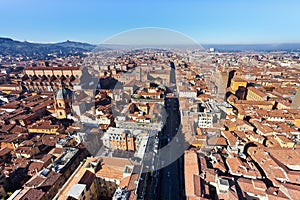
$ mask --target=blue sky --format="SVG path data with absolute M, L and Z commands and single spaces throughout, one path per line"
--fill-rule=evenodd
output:
M 120 32 L 136 28 L 147 27 L 159 27 L 171 29 L 181 32 L 193 38 L 203 44 L 240 43 L 244 44 L 253 43 L 269 43 L 300 42 L 300 28 L 299 24 L 300 18 L 300 0 L 294 0 L 186 0 L 182 1 L 172 0 L 108 0 L 104 1 L 100 0 L 24 0 L 0 0 L 0 36 L 21 40 L 44 42 L 53 42 L 71 40 L 95 43 L 99 43 L 109 37 Z

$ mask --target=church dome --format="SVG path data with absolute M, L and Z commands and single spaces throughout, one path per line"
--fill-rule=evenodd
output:
M 55 97 L 57 99 L 71 99 L 72 97 L 72 91 L 68 89 L 64 89 L 66 88 L 62 89 L 58 89 L 56 92 Z

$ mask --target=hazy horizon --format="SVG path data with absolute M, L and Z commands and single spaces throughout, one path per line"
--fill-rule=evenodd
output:
M 94 45 L 98 45 L 105 44 L 103 43 L 92 43 L 87 40 L 77 40 L 69 39 L 53 41 L 46 41 L 28 40 L 24 40 L 8 36 L 0 36 L 0 38 L 12 39 L 12 40 L 16 41 L 33 43 L 46 44 L 53 44 L 65 42 L 70 41 L 68 42 L 73 42 L 84 43 Z M 200 45 L 273 45 L 292 44 L 300 44 L 300 41 L 296 42 L 282 42 L 266 43 L 268 42 L 262 43 L 224 43 L 200 43 Z M 104 43 L 106 44 L 110 45 L 109 43 Z M 121 44 L 116 44 L 119 45 L 123 45 Z

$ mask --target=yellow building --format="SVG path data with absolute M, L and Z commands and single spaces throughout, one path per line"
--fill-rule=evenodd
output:
M 267 99 L 267 94 L 266 94 L 263 92 L 259 90 L 254 87 L 248 87 L 247 90 L 247 95 L 246 99 L 248 100 L 261 101 L 266 101 Z
M 300 127 L 300 116 L 296 116 L 298 117 L 295 117 L 294 121 L 293 121 L 296 127 Z
M 129 113 L 133 113 L 137 111 L 141 111 L 147 115 L 149 114 L 150 107 L 148 103 L 131 103 L 128 108 L 129 112 Z
M 26 76 L 27 74 L 30 78 L 31 77 L 35 76 L 40 77 L 44 76 L 49 77 L 55 76 L 57 78 L 64 76 L 68 78 L 72 76 L 79 78 L 82 74 L 82 70 L 78 67 L 51 67 L 41 66 L 39 67 L 27 67 L 24 69 Z
M 147 115 L 148 113 L 149 115 L 149 105 L 147 104 L 137 104 L 138 109 Z
M 12 84 L 1 84 L 0 87 L 0 91 L 1 91 L 7 94 L 12 93 L 10 92 L 14 91 L 22 90 L 22 88 L 20 85 Z
M 247 132 L 246 136 L 249 141 L 256 142 L 262 144 L 263 144 L 263 143 L 265 139 L 264 137 L 258 134 L 251 132 Z
M 192 143 L 192 147 L 193 146 L 197 148 L 204 148 L 206 145 L 206 135 L 196 135 Z
M 243 79 L 235 77 L 234 76 L 231 80 L 231 86 L 230 84 L 231 91 L 235 93 L 239 88 L 240 87 L 245 87 L 245 89 L 247 85 L 247 81 Z
M 126 151 L 135 151 L 135 139 L 132 134 L 130 134 L 122 133 L 121 137 L 115 137 L 115 139 L 111 139 L 110 141 L 110 145 L 112 149 L 120 149 Z
M 82 74 L 86 74 L 87 70 L 86 68 L 76 67 L 70 67 L 64 66 L 60 67 L 54 66 L 48 66 L 42 63 L 37 67 L 25 67 L 24 71 L 25 75 L 21 85 L 29 90 L 40 91 L 52 91 L 58 89 L 62 87 L 66 87 L 72 89 L 74 85 L 74 82 L 76 82 L 84 75 Z
M 29 133 L 33 133 L 50 134 L 58 134 L 63 132 L 64 130 L 64 128 L 60 125 L 55 125 L 51 124 L 51 121 L 43 121 L 43 120 L 32 124 L 27 128 Z
M 292 148 L 296 145 L 295 144 L 293 141 L 282 135 L 277 136 L 275 135 L 274 137 L 278 142 L 282 148 Z

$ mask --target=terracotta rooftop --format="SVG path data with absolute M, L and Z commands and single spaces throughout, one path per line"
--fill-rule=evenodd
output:
M 13 199 L 15 200 L 41 200 L 43 199 L 45 194 L 42 190 L 31 188 L 28 188 L 21 190 L 19 194 Z
M 184 156 L 184 172 L 185 186 L 185 190 L 186 196 L 194 196 L 195 192 L 194 185 L 194 174 L 199 175 L 199 171 L 198 158 L 197 153 L 191 150 L 192 151 L 185 151 Z
M 2 149 L 0 149 L 0 157 L 4 156 L 10 153 L 12 150 L 7 147 L 6 147 Z
M 267 188 L 263 181 L 250 179 L 243 178 L 239 178 L 237 182 L 240 187 L 242 192 L 244 193 L 248 193 L 256 195 L 265 196 L 266 196 L 266 190 Z
M 231 173 L 235 175 L 247 177 L 252 178 L 261 178 L 261 174 L 260 173 L 256 167 L 253 162 L 245 162 L 241 160 L 241 159 L 237 157 L 234 157 L 230 158 L 230 157 L 226 159 L 226 161 L 227 165 Z

